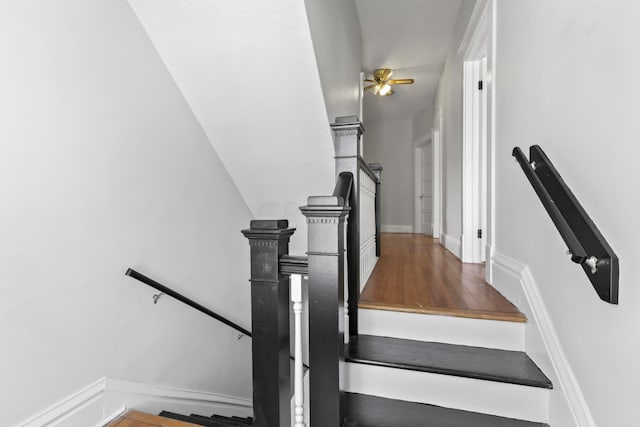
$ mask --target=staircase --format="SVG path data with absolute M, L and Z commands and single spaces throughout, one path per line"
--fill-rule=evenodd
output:
M 450 340 L 458 343 L 427 341 L 431 337 L 427 328 L 423 333 L 423 339 L 409 332 L 413 339 L 406 338 L 409 330 L 432 327 L 433 315 L 406 313 L 361 309 L 361 330 L 367 332 L 351 338 L 345 350 L 345 427 L 538 427 L 547 426 L 549 392 L 552 388 L 552 383 L 524 352 L 517 350 L 521 342 L 519 335 L 524 333 L 523 325 L 514 322 L 435 316 L 441 327 L 451 331 Z M 252 418 L 176 414 L 162 411 L 161 416 L 203 426 L 239 426 L 253 425 Z M 485 347 L 478 346 L 478 332 L 484 335 Z M 460 323 L 467 324 L 462 332 L 454 332 Z M 473 345 L 459 344 L 468 339 Z M 493 329 L 493 339 L 486 329 Z

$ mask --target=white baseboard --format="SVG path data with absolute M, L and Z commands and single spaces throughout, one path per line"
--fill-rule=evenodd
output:
M 194 413 L 248 416 L 252 416 L 252 404 L 250 399 L 243 398 L 208 392 L 188 390 L 166 386 L 154 385 L 115 379 L 102 378 L 95 382 L 65 398 L 27 420 L 17 425 L 17 427 L 60 427 L 99 426 L 104 425 L 104 421 L 126 408 L 152 413 L 158 413 L 163 410 L 185 413 Z
M 412 225 L 381 225 L 381 231 L 387 233 L 413 233 L 414 229 Z
M 443 246 L 457 257 L 461 259 L 461 242 L 460 238 L 457 238 L 451 235 L 446 234 L 442 234 L 441 238 L 441 242 Z
M 595 423 L 570 365 L 564 353 L 543 299 L 528 267 L 522 263 L 496 252 L 491 260 L 493 276 L 493 286 L 522 310 L 528 317 L 525 346 L 527 352 L 552 380 L 554 384 L 554 392 L 551 396 L 550 406 L 551 424 L 557 426 L 597 427 Z

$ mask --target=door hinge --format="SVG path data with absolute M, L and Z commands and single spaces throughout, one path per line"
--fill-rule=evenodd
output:
M 478 82 L 478 90 L 483 90 L 483 81 L 481 80 L 479 81 Z
M 482 237 L 482 231 L 483 230 L 479 229 L 477 231 L 477 238 L 481 239 Z

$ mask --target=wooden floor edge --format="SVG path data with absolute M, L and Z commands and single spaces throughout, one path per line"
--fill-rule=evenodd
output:
M 147 426 L 178 427 L 199 427 L 198 425 L 186 422 L 138 411 L 134 410 L 129 410 L 118 417 L 107 425 L 106 427 L 117 427 L 120 425 L 133 426 L 133 425 L 142 427 Z
M 509 313 L 463 309 L 443 308 L 424 308 L 397 304 L 368 302 L 360 302 L 358 305 L 359 308 L 366 309 L 401 312 L 419 314 L 448 316 L 464 318 L 488 320 L 505 321 L 519 323 L 526 323 L 528 320 L 524 313 Z

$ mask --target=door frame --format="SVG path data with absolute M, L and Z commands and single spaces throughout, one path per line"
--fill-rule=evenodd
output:
M 477 0 L 458 52 L 463 58 L 464 69 L 463 88 L 463 104 L 462 195 L 462 228 L 461 253 L 463 262 L 477 262 L 478 258 L 474 257 L 474 239 L 477 239 L 477 228 L 474 229 L 474 215 L 480 208 L 480 201 L 477 196 L 478 191 L 474 189 L 474 169 L 480 160 L 474 136 L 476 132 L 475 125 L 472 115 L 478 99 L 477 81 L 473 81 L 474 77 L 473 63 L 486 55 L 486 75 L 483 82 L 483 91 L 486 98 L 486 134 L 486 160 L 483 168 L 486 174 L 486 230 L 482 230 L 485 240 L 483 251 L 486 263 L 485 278 L 488 283 L 492 282 L 491 258 L 494 250 L 495 234 L 495 173 L 494 169 L 495 147 L 495 37 L 495 7 L 494 0 Z
M 424 152 L 432 138 L 432 136 L 428 136 L 428 137 L 414 145 L 414 233 L 419 234 L 425 234 L 425 231 L 423 227 L 422 216 L 422 193 L 424 192 L 422 186 L 422 163 Z M 433 225 L 432 227 L 432 233 L 433 231 Z
M 432 233 L 434 238 L 438 238 L 442 244 L 443 240 L 442 232 L 443 230 L 442 224 L 443 212 L 442 213 L 443 206 L 442 202 L 443 186 L 442 153 L 442 113 L 440 108 L 437 108 L 434 115 L 432 131 L 432 154 L 433 176 L 432 180 L 433 186 L 433 193 L 432 198 L 433 202 L 432 215 Z

